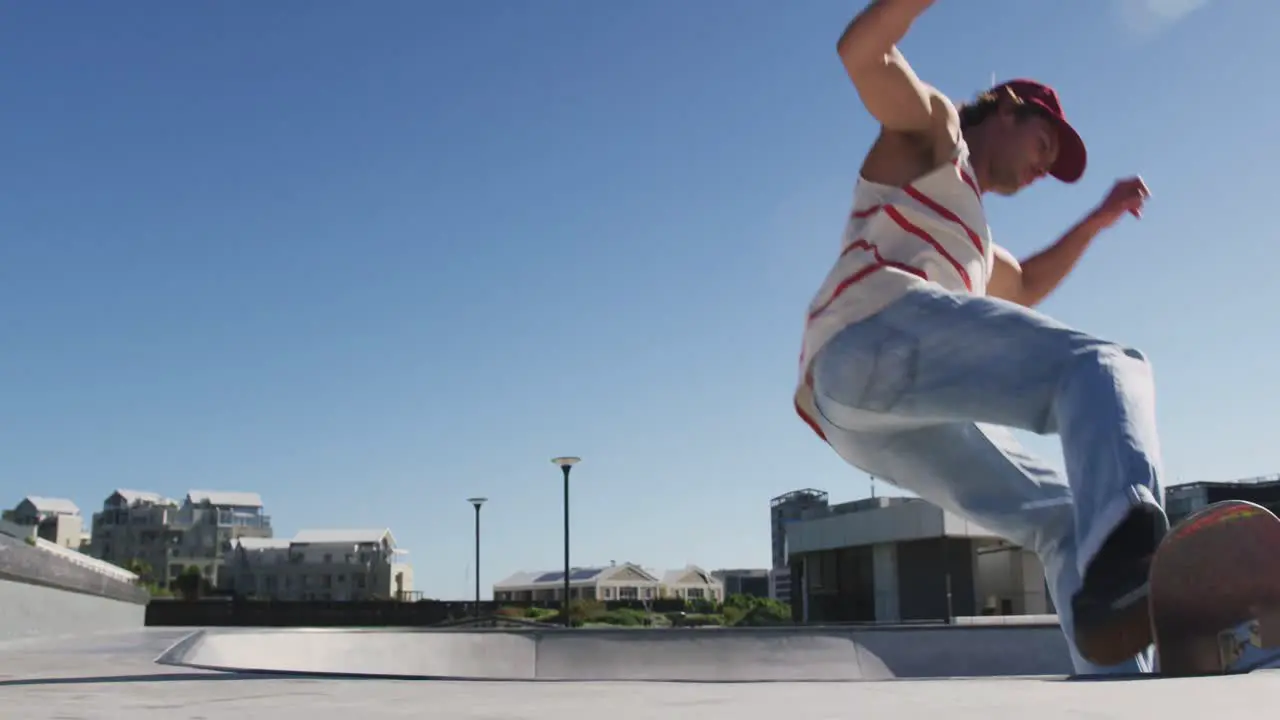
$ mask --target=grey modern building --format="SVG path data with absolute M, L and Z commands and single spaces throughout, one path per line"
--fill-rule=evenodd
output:
M 765 568 L 756 569 L 727 569 L 715 570 L 711 574 L 722 582 L 725 597 L 738 594 L 747 596 L 767 598 L 771 596 L 770 570 Z
M 1242 500 L 1257 503 L 1280 515 L 1280 474 L 1221 482 L 1196 482 L 1167 487 L 1165 493 L 1166 509 L 1171 522 L 1175 523 L 1192 513 L 1214 503 L 1226 500 Z
M 1012 545 L 989 531 L 917 498 L 879 497 L 844 503 L 810 514 L 787 525 L 787 539 L 793 591 L 792 610 L 797 619 L 812 622 L 890 622 L 940 620 L 963 616 L 1054 613 L 1045 585 L 1043 569 L 1034 553 Z
M 791 572 L 788 564 L 790 555 L 787 545 L 787 528 L 790 523 L 795 522 L 808 515 L 825 512 L 829 508 L 828 495 L 825 491 L 811 489 L 798 489 L 773 498 L 770 502 L 771 548 L 771 563 L 769 581 L 769 596 L 784 602 L 790 602 L 792 597 Z

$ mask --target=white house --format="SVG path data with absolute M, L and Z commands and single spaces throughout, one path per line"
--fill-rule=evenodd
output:
M 374 599 L 407 600 L 419 599 L 421 593 L 413 591 L 413 571 L 406 559 L 408 551 L 397 547 L 389 529 L 356 530 L 302 530 L 291 539 L 259 538 L 238 538 L 224 556 L 225 588 L 245 597 L 282 600 L 326 600 L 341 601 Z
M 4 513 L 3 518 L 19 525 L 34 527 L 37 536 L 62 547 L 78 551 L 85 539 L 82 516 L 78 507 L 69 499 L 27 496 L 11 510 Z
M 600 567 L 571 568 L 569 576 L 570 599 L 582 599 L 608 601 L 623 600 L 655 600 L 661 598 L 707 599 L 717 602 L 723 601 L 723 587 L 720 581 L 707 572 L 693 565 L 677 570 L 662 572 L 650 570 L 633 563 L 623 563 Z M 564 571 L 540 571 L 536 572 L 518 572 L 493 586 L 493 596 L 496 602 L 562 601 L 564 593 Z
M 677 597 L 687 600 L 707 600 L 718 603 L 724 600 L 724 587 L 722 581 L 700 567 L 689 565 L 682 569 L 666 571 L 662 579 L 663 597 Z

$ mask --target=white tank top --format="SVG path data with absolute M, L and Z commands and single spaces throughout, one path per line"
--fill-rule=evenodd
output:
M 851 214 L 846 224 L 840 254 L 808 308 L 800 359 L 795 404 L 798 413 L 820 437 L 824 435 L 816 424 L 810 367 L 814 355 L 840 330 L 880 311 L 912 288 L 931 282 L 953 292 L 985 295 L 992 266 L 992 244 L 981 197 L 970 162 L 967 145 L 961 140 L 952 160 L 901 188 L 869 182 L 860 177 L 856 185 Z

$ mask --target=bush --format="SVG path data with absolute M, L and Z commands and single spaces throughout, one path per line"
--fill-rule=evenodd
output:
M 604 602 L 597 600 L 579 599 L 570 601 L 569 608 L 570 616 L 572 620 L 590 621 L 598 619 L 608 611 Z
M 550 608 L 532 607 L 526 609 L 525 617 L 535 620 L 544 621 L 548 618 L 558 615 L 558 611 Z
M 677 620 L 673 621 L 673 626 L 678 627 L 698 627 L 719 626 L 724 624 L 724 620 L 720 615 L 700 613 L 680 614 Z
M 707 599 L 698 599 L 694 600 L 689 600 L 687 604 L 690 611 L 696 614 L 711 614 L 716 613 L 718 609 L 715 602 Z
M 646 613 L 642 611 L 626 608 L 621 608 L 615 610 L 607 611 L 596 618 L 596 621 L 618 626 L 633 627 L 645 625 L 648 617 Z
M 787 625 L 792 623 L 791 609 L 789 605 L 773 599 L 753 597 L 742 595 L 734 595 L 725 600 L 724 609 L 726 624 L 748 627 Z

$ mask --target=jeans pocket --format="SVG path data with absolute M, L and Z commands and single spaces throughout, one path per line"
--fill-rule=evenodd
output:
M 814 369 L 815 393 L 849 408 L 878 413 L 889 413 L 899 404 L 915 382 L 919 352 L 918 341 L 914 335 L 876 321 L 874 317 L 846 328 L 833 337 L 815 360 Z

